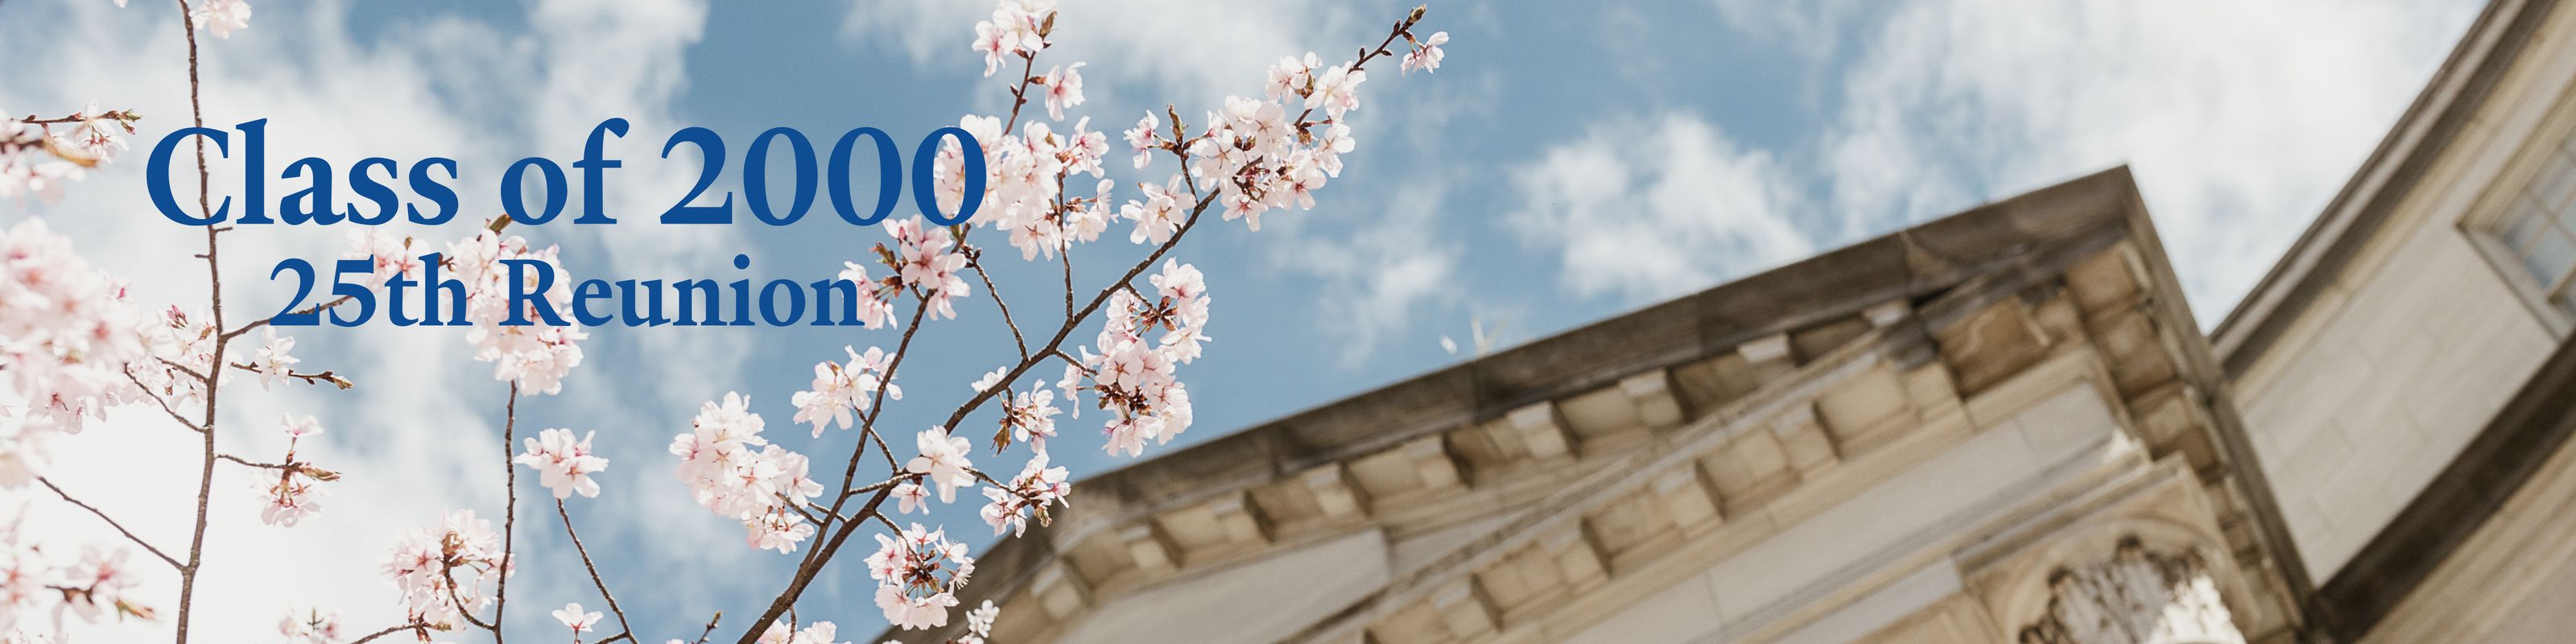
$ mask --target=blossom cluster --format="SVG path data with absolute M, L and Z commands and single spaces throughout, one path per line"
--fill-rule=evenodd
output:
M 971 296 L 972 290 L 961 274 L 970 262 L 958 247 L 956 235 L 950 229 L 931 227 L 919 216 L 890 223 L 885 228 L 898 244 L 894 250 L 888 250 L 881 244 L 878 249 L 885 262 L 896 271 L 899 284 L 918 293 L 930 304 L 933 318 L 955 318 L 954 300 Z
M 822 493 L 822 486 L 808 477 L 808 458 L 767 441 L 761 434 L 766 424 L 759 414 L 750 411 L 747 397 L 728 391 L 721 404 L 707 401 L 692 422 L 692 432 L 676 435 L 668 450 L 682 459 L 676 473 L 700 505 L 717 514 L 743 522 L 751 546 L 786 553 L 814 533 L 815 527 L 806 521 L 797 507 Z
M 837 627 L 833 622 L 825 621 L 815 622 L 800 630 L 783 619 L 771 623 L 756 640 L 757 644 L 848 644 L 837 640 Z M 672 642 L 685 642 L 677 639 Z
M 32 197 L 47 201 L 58 199 L 67 183 L 85 178 L 87 168 L 110 162 L 129 146 L 123 136 L 134 134 L 133 122 L 139 118 L 129 111 L 102 111 L 94 102 L 78 113 L 65 118 L 42 121 L 0 116 L 0 201 Z M 68 126 L 61 132 L 52 131 L 55 124 Z
M 284 459 L 273 467 L 276 473 L 275 479 L 263 479 L 257 487 L 263 502 L 261 518 L 265 524 L 291 527 L 307 516 L 321 510 L 319 498 L 324 494 L 318 483 L 337 479 L 336 473 L 320 469 L 298 459 L 296 449 L 303 439 L 324 432 L 312 416 L 299 418 L 289 415 L 281 420 L 281 430 L 290 440 Z
M 584 358 L 578 342 L 589 337 L 578 325 L 556 326 L 547 324 L 531 301 L 525 309 L 513 311 L 510 296 L 511 292 L 536 293 L 541 271 L 522 267 L 515 276 L 525 284 L 512 286 L 513 270 L 504 260 L 530 260 L 549 265 L 551 273 L 562 274 L 558 246 L 535 248 L 523 237 L 486 230 L 466 240 L 448 245 L 444 260 L 452 265 L 466 289 L 465 317 L 472 324 L 466 339 L 476 347 L 475 360 L 495 363 L 495 379 L 512 382 L 535 393 L 558 394 L 564 376 Z M 541 294 L 554 311 L 568 307 L 572 296 L 569 279 L 555 279 Z M 502 324 L 515 315 L 529 324 Z
M 798 409 L 794 422 L 813 424 L 813 435 L 818 438 L 827 426 L 836 425 L 843 430 L 851 427 L 856 414 L 867 410 L 880 389 L 887 398 L 901 400 L 902 388 L 891 383 L 891 355 L 875 346 L 863 353 L 845 345 L 848 362 L 820 362 L 814 368 L 815 375 L 810 389 L 792 394 L 791 401 Z
M 971 115 L 960 118 L 959 127 L 972 135 L 982 149 L 984 194 L 973 225 L 995 227 L 1007 233 L 1011 244 L 1030 260 L 1042 255 L 1051 259 L 1077 242 L 1093 242 L 1109 225 L 1112 181 L 1103 178 L 1102 158 L 1109 152 L 1107 133 L 1090 129 L 1088 117 L 1077 120 L 1069 132 L 1057 133 L 1048 122 L 1030 122 L 1024 131 L 1012 132 L 1013 124 L 996 117 Z M 978 24 L 974 48 L 986 56 L 986 76 L 991 76 L 1004 58 L 1016 56 L 1033 65 L 1037 53 L 1047 48 L 1056 10 L 1053 0 L 1004 1 L 987 21 Z M 1012 91 L 1024 102 L 1034 87 L 1051 120 L 1064 121 L 1067 109 L 1085 103 L 1081 70 L 1087 63 L 1052 67 L 1045 74 L 1020 79 Z M 964 150 L 955 140 L 944 143 L 932 169 L 940 206 L 952 210 L 962 202 L 967 182 Z M 1087 173 L 1095 182 L 1092 197 L 1066 198 L 1061 192 L 1070 177 Z
M 1081 391 L 1093 392 L 1098 406 L 1112 413 L 1103 430 L 1108 439 L 1105 449 L 1114 454 L 1140 455 L 1147 440 L 1164 444 L 1190 427 L 1194 416 L 1186 386 L 1177 379 L 1177 366 L 1195 361 L 1209 337 L 1204 333 L 1211 307 L 1201 272 L 1191 266 L 1168 260 L 1159 274 L 1150 277 L 1158 296 L 1150 302 L 1133 290 L 1122 290 L 1109 298 L 1103 326 L 1093 347 L 1083 347 L 1079 363 L 1069 363 L 1058 385 L 1068 401 L 1078 401 Z M 1148 340 L 1147 334 L 1160 329 L 1159 336 Z
M 1024 533 L 1030 515 L 1034 514 L 1043 525 L 1048 522 L 1049 505 L 1063 505 L 1071 490 L 1068 471 L 1065 467 L 1048 467 L 1050 457 L 1041 451 L 1027 463 L 1022 472 L 1011 480 L 1006 487 L 987 487 L 982 490 L 990 501 L 980 512 L 983 519 L 994 528 L 996 536 L 1007 531 L 1016 535 Z
M 507 556 L 489 520 L 477 517 L 471 509 L 454 511 L 446 515 L 440 526 L 415 530 L 403 537 L 382 569 L 398 591 L 410 620 L 444 630 L 458 627 L 462 620 L 494 602 L 494 597 L 485 591 L 513 572 L 514 563 Z
M 953 592 L 966 583 L 973 571 L 973 559 L 967 555 L 967 545 L 948 540 L 943 530 L 927 529 L 916 523 L 892 536 L 876 535 L 880 548 L 866 560 L 870 575 L 879 585 L 875 600 L 893 625 L 906 630 L 943 627 L 948 622 L 948 609 L 958 604 Z
M 583 435 L 576 441 L 570 429 L 543 429 L 539 437 L 524 439 L 526 451 L 513 458 L 514 462 L 527 465 L 539 471 L 542 485 L 550 490 L 556 499 L 565 499 L 577 493 L 585 497 L 596 497 L 601 490 L 591 474 L 606 470 L 609 460 L 591 453 L 592 433 Z
M 49 230 L 42 219 L 28 219 L 0 232 L 0 380 L 9 386 L 0 393 L 0 488 L 16 488 L 43 474 L 49 461 L 46 445 L 57 434 L 78 433 L 86 419 L 103 418 L 105 408 L 123 402 L 131 384 L 123 372 L 128 361 L 148 355 L 138 328 L 142 318 L 127 301 L 125 283 L 102 274 L 72 250 L 70 240 Z
M 61 617 L 68 615 L 92 624 L 110 616 L 152 618 L 156 612 L 125 597 L 139 582 L 127 567 L 128 550 L 109 550 L 91 546 L 84 548 L 79 559 L 67 565 L 56 565 L 40 547 L 20 542 L 16 525 L 0 526 L 0 635 L 21 630 L 20 621 L 26 616 L 49 611 L 55 613 L 57 630 L 65 625 Z
M 286 644 L 341 644 L 345 641 L 339 617 L 335 614 L 327 614 L 317 610 L 293 611 L 279 621 L 279 632 Z

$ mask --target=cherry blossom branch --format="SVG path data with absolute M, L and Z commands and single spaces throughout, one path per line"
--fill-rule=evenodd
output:
M 853 521 L 843 524 L 828 541 L 815 550 L 817 556 L 809 559 L 807 565 L 800 565 L 798 572 L 791 580 L 788 588 L 775 598 L 764 612 L 741 637 L 738 644 L 755 644 L 766 627 L 788 611 L 821 569 L 823 563 L 827 562 L 861 523 Z M 891 487 L 874 493 L 856 515 L 862 517 L 877 514 L 880 506 L 890 495 Z
M 718 610 L 712 617 L 702 630 L 701 635 L 695 640 L 695 644 L 706 644 L 711 636 L 712 632 L 717 628 L 722 616 L 722 611 Z
M 1023 71 L 1019 74 L 1017 83 L 1010 90 L 1013 97 L 1013 103 L 1008 118 L 1004 120 L 1002 133 L 1006 135 L 1012 132 L 1016 124 L 1016 117 L 1027 103 L 1026 89 L 1035 83 L 1033 75 L 1035 52 L 1021 53 L 1024 63 Z M 1046 25 L 1040 30 L 1039 35 L 1043 40 L 1051 31 L 1054 14 L 1050 14 Z
M 342 390 L 347 390 L 354 387 L 354 383 L 346 378 L 339 376 L 332 370 L 326 370 L 316 373 L 296 372 L 291 370 L 279 375 L 283 377 L 298 379 L 309 385 L 327 383 L 331 384 Z M 268 373 L 256 366 L 245 363 L 236 362 L 229 365 L 235 368 L 254 373 Z
M 47 478 L 39 476 L 36 480 L 63 500 L 92 514 L 113 528 L 129 540 L 176 569 L 185 569 L 182 563 L 151 544 L 129 530 L 101 510 L 70 495 Z
M 128 380 L 134 384 L 150 398 L 172 419 L 186 428 L 202 434 L 205 430 L 201 428 L 193 421 L 188 419 L 171 407 L 166 398 L 162 396 L 151 387 L 141 382 L 130 370 L 125 373 Z
M 184 644 L 188 641 L 193 610 L 194 589 L 203 561 L 205 537 L 209 522 L 216 454 L 218 386 L 218 369 L 210 369 L 202 376 L 204 384 L 204 414 L 199 423 L 201 439 L 200 480 L 190 543 L 186 565 L 179 569 L 180 583 L 179 607 L 174 625 L 176 644 Z M 189 100 L 193 127 L 203 128 L 202 87 L 195 21 L 187 0 L 174 0 L 181 15 L 188 62 Z M 211 314 L 215 329 L 225 328 L 217 231 L 210 226 L 206 233 L 206 252 L 200 256 L 207 263 Z M 206 161 L 204 137 L 195 137 L 194 146 L 199 178 L 198 198 L 201 215 L 211 218 L 210 191 L 210 171 Z M 230 338 L 218 334 L 212 349 L 210 365 L 224 364 Z
M 249 460 L 232 454 L 218 454 L 218 459 L 247 467 L 258 469 L 278 470 L 283 473 L 302 474 L 317 480 L 326 482 L 338 480 L 340 476 L 337 472 L 319 468 L 307 463 L 299 462 L 273 463 Z
M 218 338 L 227 339 L 237 337 L 271 324 L 274 318 L 264 318 L 247 323 L 239 328 L 221 333 Z M 353 296 L 343 296 L 338 298 L 317 304 L 291 314 L 297 316 L 314 315 L 352 300 Z
M 982 252 L 980 248 L 970 247 L 964 250 L 970 268 L 974 269 L 985 285 L 988 293 L 999 309 L 1005 325 L 1010 331 L 1016 347 L 1024 360 L 1030 355 L 1024 338 L 1005 301 L 999 294 L 982 261 Z
M 383 637 L 406 631 L 412 631 L 418 633 L 426 642 L 429 625 L 423 622 L 415 621 L 410 623 L 386 628 L 366 635 L 350 642 L 350 644 L 365 644 Z
M 904 482 L 917 479 L 919 475 L 900 474 L 888 479 L 862 487 L 846 491 L 842 494 L 844 498 L 891 488 Z
M 1073 316 L 1069 316 L 1063 325 L 1036 356 L 1023 360 L 1002 378 L 1002 382 L 1013 382 L 1043 360 L 1043 355 L 1052 352 L 1060 354 L 1063 342 L 1087 319 L 1101 307 L 1120 286 L 1131 282 L 1170 251 L 1194 228 L 1214 199 L 1213 195 L 1198 198 L 1182 226 L 1175 230 L 1173 235 L 1140 262 L 1133 266 L 1118 280 L 1104 288 Z M 944 425 L 953 427 L 962 422 L 964 418 L 994 396 L 999 388 L 979 392 L 953 412 Z
M 605 584 L 575 529 L 562 499 L 557 499 L 555 505 L 577 553 L 596 588 L 607 602 L 612 612 L 617 618 L 622 631 L 619 635 L 602 640 L 594 644 L 604 644 L 615 641 L 620 637 L 629 637 L 633 632 L 632 628 L 614 596 Z
M 504 517 L 502 565 L 506 567 L 516 566 L 514 550 L 516 497 L 515 480 L 516 469 L 515 406 L 521 390 L 515 379 L 510 385 L 508 400 L 505 407 L 505 422 L 502 464 L 505 470 L 506 503 Z M 506 605 L 506 592 L 509 575 L 505 572 L 499 576 L 494 595 L 494 623 L 501 623 Z M 503 636 L 499 628 L 492 628 L 495 644 L 502 644 Z
M 501 632 L 494 624 L 484 622 L 475 616 L 472 610 L 468 609 L 457 591 L 458 585 L 454 576 L 454 562 L 442 558 L 441 565 L 441 576 L 448 583 L 444 584 L 449 600 L 461 618 L 471 625 L 494 633 L 497 642 Z M 499 621 L 497 610 L 494 622 Z M 501 575 L 506 580 L 507 574 Z M 508 565 L 505 559 L 504 566 Z
M 33 114 L 21 118 L 11 119 L 22 123 L 41 126 L 59 124 L 65 124 L 98 119 L 110 119 L 120 121 L 140 120 L 141 116 L 128 108 L 127 110 L 113 110 L 93 115 L 81 112 L 55 118 L 40 118 Z
M 160 362 L 171 369 L 195 380 L 207 380 L 208 376 L 191 367 L 176 362 L 165 358 L 155 358 Z

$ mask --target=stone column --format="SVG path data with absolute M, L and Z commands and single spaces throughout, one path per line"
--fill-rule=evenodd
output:
M 2151 551 L 2133 538 L 2121 541 L 2110 559 L 2081 569 L 2060 568 L 2050 575 L 2051 596 L 2046 614 L 2019 630 L 2020 644 L 2244 644 L 2244 637 L 2237 629 L 2203 560 L 2198 554 Z

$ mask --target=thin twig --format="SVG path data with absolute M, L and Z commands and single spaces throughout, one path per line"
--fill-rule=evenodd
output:
M 224 332 L 219 337 L 226 339 L 237 337 L 273 323 L 273 318 L 263 318 L 246 324 L 239 328 Z M 309 315 L 316 314 L 352 300 L 353 296 L 344 296 L 312 306 L 294 313 L 294 315 Z
M 1010 331 L 1016 346 L 1022 358 L 1026 359 L 1029 355 L 1025 340 L 1004 299 L 999 295 L 998 290 L 982 262 L 980 249 L 969 248 L 967 254 L 969 267 L 975 270 L 983 282 L 990 297 L 996 303 L 1005 325 Z
M 612 612 L 617 618 L 623 634 L 631 634 L 633 630 L 613 594 L 607 587 L 588 554 L 585 546 L 575 530 L 562 499 L 556 499 L 556 505 L 559 517 L 563 520 L 567 532 L 596 588 L 607 602 Z M 617 639 L 613 637 L 594 644 L 604 644 Z
M 166 399 L 150 387 L 141 382 L 130 370 L 125 373 L 127 378 L 156 403 L 171 418 L 189 430 L 200 433 L 206 431 L 193 421 L 178 413 L 169 404 Z
M 406 631 L 412 631 L 422 634 L 426 640 L 426 632 L 429 628 L 427 624 L 422 622 L 412 622 L 412 623 L 390 627 L 369 634 L 353 641 L 349 644 L 364 644 L 389 635 Z
M 284 377 L 302 380 L 307 385 L 327 383 L 335 386 L 342 391 L 354 387 L 354 383 L 346 378 L 339 376 L 332 370 L 326 370 L 316 373 L 297 372 L 290 370 L 283 374 L 278 374 Z M 246 371 L 265 374 L 267 372 L 251 364 L 236 362 L 229 365 L 235 368 Z
M 695 640 L 695 644 L 706 644 L 712 633 L 717 628 L 722 616 L 722 611 L 718 610 L 712 617 L 702 630 L 700 637 Z
M 129 540 L 176 569 L 186 568 L 181 562 L 165 553 L 129 530 L 101 510 L 87 503 L 73 497 L 49 480 L 40 476 L 36 480 L 63 500 L 92 514 L 116 530 Z

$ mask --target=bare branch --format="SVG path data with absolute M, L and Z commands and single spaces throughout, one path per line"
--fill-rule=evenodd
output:
M 273 318 L 266 318 L 250 322 L 239 328 L 220 333 L 219 338 L 229 340 L 273 323 Z M 292 313 L 299 316 L 316 314 L 352 300 L 351 296 L 344 296 Z
M 165 398 L 140 381 L 131 371 L 126 371 L 126 377 L 158 405 L 169 417 L 191 431 L 202 433 L 206 431 L 195 422 L 178 413 L 169 404 Z
M 607 602 L 612 612 L 617 617 L 622 632 L 621 637 L 633 633 L 632 628 L 613 594 L 606 586 L 587 552 L 586 547 L 575 530 L 562 499 L 557 499 L 556 506 L 567 532 L 596 588 Z M 604 644 L 613 641 L 617 638 L 612 637 L 594 644 Z
M 504 548 L 502 561 L 507 565 L 516 565 L 514 550 L 516 494 L 515 481 L 516 468 L 515 457 L 515 406 L 520 394 L 519 384 L 514 380 L 510 385 L 508 401 L 505 407 L 505 425 L 503 445 L 503 465 L 505 469 L 505 481 L 506 499 L 503 538 Z M 494 623 L 501 623 L 506 605 L 506 592 L 509 575 L 500 575 L 494 595 Z M 493 631 L 495 644 L 502 644 L 503 634 L 496 627 Z
M 92 514 L 122 534 L 125 538 L 176 569 L 184 570 L 186 567 L 181 562 L 165 553 L 129 530 L 99 509 L 73 497 L 49 480 L 40 476 L 36 480 L 63 500 Z
M 291 370 L 281 376 L 302 380 L 306 385 L 317 384 L 328 382 L 341 390 L 347 390 L 354 387 L 354 383 L 330 370 L 314 373 L 296 372 Z M 266 373 L 254 365 L 236 362 L 229 365 L 235 368 L 254 373 Z
M 364 644 L 392 634 L 408 631 L 412 631 L 421 635 L 426 639 L 426 632 L 430 627 L 425 623 L 416 621 L 411 623 L 390 627 L 369 634 L 353 641 L 349 644 Z

